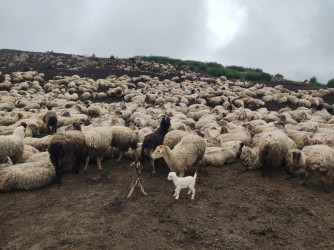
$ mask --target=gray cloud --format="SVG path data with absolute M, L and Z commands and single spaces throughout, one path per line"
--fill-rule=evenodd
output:
M 273 74 L 280 73 L 288 78 L 296 80 L 308 79 L 314 75 L 322 82 L 326 83 L 330 78 L 334 78 L 333 65 L 334 52 L 332 45 L 334 34 L 330 26 L 334 23 L 334 3 L 330 0 L 291 0 L 276 1 L 256 0 L 252 1 L 238 0 L 212 1 L 196 0 L 191 1 L 185 0 L 157 1 L 153 0 L 135 0 L 121 1 L 99 0 L 95 1 L 85 0 L 48 1 L 42 0 L 0 0 L 1 12 L 0 35 L 0 48 L 7 48 L 34 51 L 51 51 L 78 54 L 90 54 L 94 53 L 98 56 L 108 57 L 112 54 L 121 57 L 131 57 L 135 55 L 163 55 L 177 58 L 219 62 L 225 65 L 237 65 L 260 68 Z M 209 4 L 214 7 L 218 2 L 223 11 L 212 20 Z M 228 31 L 229 39 L 219 38 L 219 31 Z M 212 26 L 216 26 L 216 30 L 212 30 Z

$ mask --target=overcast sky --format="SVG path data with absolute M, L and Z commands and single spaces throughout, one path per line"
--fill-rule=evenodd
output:
M 260 68 L 272 74 L 281 73 L 288 79 L 299 80 L 310 79 L 314 74 L 320 82 L 325 83 L 334 77 L 334 0 L 170 0 L 166 1 L 150 0 L 11 0 L 0 0 L 0 48 L 16 49 L 41 52 L 50 51 L 84 55 L 95 54 L 100 57 L 108 57 L 112 55 L 119 57 L 131 57 L 137 55 L 158 55 L 176 58 L 218 62 L 224 65 L 237 65 L 248 67 Z

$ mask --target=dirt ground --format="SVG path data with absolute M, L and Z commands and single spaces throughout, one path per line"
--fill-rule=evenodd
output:
M 315 178 L 304 188 L 298 179 L 292 179 L 282 170 L 271 170 L 264 179 L 257 170 L 238 174 L 243 167 L 239 162 L 219 168 L 208 167 L 201 170 L 198 175 L 195 200 L 191 200 L 186 190 L 182 190 L 179 201 L 173 198 L 174 186 L 172 182 L 167 180 L 168 170 L 163 166 L 158 169 L 157 176 L 151 178 L 150 171 L 143 171 L 144 187 L 149 196 L 143 196 L 137 187 L 130 200 L 126 199 L 130 186 L 132 174 L 131 161 L 127 160 L 117 163 L 113 159 L 103 162 L 104 170 L 100 173 L 92 163 L 86 175 L 82 171 L 77 175 L 71 172 L 63 174 L 63 183 L 59 189 L 56 183 L 36 191 L 17 191 L 0 194 L 0 249 L 97 249 L 101 248 L 126 249 L 162 249 L 179 248 L 190 249 L 195 248 L 256 249 L 334 249 L 334 198 L 333 193 L 322 192 L 319 179 Z

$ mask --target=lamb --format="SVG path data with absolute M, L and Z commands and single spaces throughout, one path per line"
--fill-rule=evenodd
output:
M 183 137 L 181 141 L 175 146 L 172 151 L 168 146 L 161 145 L 157 147 L 151 156 L 153 160 L 163 157 L 171 171 L 178 173 L 180 177 L 183 177 L 186 171 L 190 170 L 191 167 L 195 164 L 199 164 L 204 155 L 206 148 L 206 143 L 204 139 L 198 136 L 194 135 L 190 135 Z
M 101 161 L 106 152 L 111 145 L 112 139 L 113 138 L 112 131 L 111 127 L 96 127 L 91 130 L 86 132 L 85 134 L 86 154 L 86 164 L 84 168 L 84 172 L 88 171 L 87 170 L 90 157 L 96 157 L 97 162 L 98 170 L 102 170 Z
M 8 167 L 0 168 L 0 190 L 4 191 L 17 190 L 28 190 L 37 189 L 47 185 L 51 183 L 55 178 L 55 172 L 52 164 L 49 159 L 47 151 L 42 153 L 39 153 L 32 156 L 24 163 L 18 164 Z
M 43 116 L 43 120 L 46 125 L 48 132 L 48 134 L 56 134 L 57 132 L 57 124 L 58 120 L 57 115 L 54 111 L 49 111 Z M 50 132 L 50 128 L 51 126 L 51 130 Z
M 149 158 L 151 163 L 152 169 L 152 174 L 154 177 L 156 170 L 155 172 L 155 168 L 154 159 L 151 158 L 152 153 L 157 147 L 158 146 L 163 144 L 163 142 L 164 138 L 168 131 L 171 124 L 170 119 L 168 116 L 163 115 L 160 117 L 161 121 L 158 130 L 153 133 L 146 135 L 142 145 L 141 158 L 141 164 L 143 165 L 146 158 Z
M 130 148 L 134 150 L 135 154 L 135 160 L 139 160 L 137 155 L 136 150 L 138 146 L 138 137 L 136 132 L 131 129 L 127 127 L 119 126 L 112 126 L 111 129 L 112 135 L 112 139 L 111 146 L 117 148 L 122 152 L 116 162 L 120 162 L 125 152 Z
M 270 166 L 271 167 L 279 167 L 285 162 L 285 158 L 289 149 L 297 149 L 297 146 L 294 141 L 287 136 L 284 132 L 278 131 L 270 132 L 263 135 L 259 143 L 259 161 L 261 165 L 262 171 L 262 176 L 265 177 L 265 168 Z
M 23 141 L 25 134 L 25 128 L 22 126 L 18 126 L 20 127 L 15 128 L 13 134 L 13 135 L 0 136 L 0 154 L 5 155 L 11 158 L 14 164 L 23 162 L 22 157 L 22 156 L 24 148 L 24 144 Z
M 135 168 L 134 171 L 131 187 L 129 194 L 128 194 L 127 198 L 129 198 L 131 197 L 135 187 L 138 184 L 140 188 L 143 195 L 147 195 L 147 194 L 144 190 L 142 183 L 142 178 L 140 162 L 134 162 L 129 166 Z
M 75 159 L 75 173 L 78 173 L 80 171 L 78 169 L 80 161 L 80 157 L 85 153 L 85 137 L 81 131 L 65 131 L 57 134 L 52 138 L 49 146 L 48 151 L 50 155 L 50 159 L 55 168 L 56 174 L 56 179 L 59 186 L 61 183 L 61 176 L 62 172 L 65 168 L 66 164 L 70 164 L 69 168 L 71 169 L 73 165 L 72 164 Z
M 175 186 L 175 191 L 174 196 L 176 200 L 179 199 L 179 196 L 181 189 L 185 188 L 189 188 L 188 194 L 192 194 L 191 199 L 194 199 L 195 195 L 195 186 L 197 175 L 197 169 L 193 177 L 192 176 L 182 177 L 178 177 L 175 172 L 170 172 L 167 178 L 168 180 L 172 180 Z
M 311 146 L 307 146 L 303 148 L 302 152 L 307 156 L 306 163 L 306 171 L 304 179 L 302 184 L 305 185 L 308 180 L 311 176 L 313 174 L 317 172 L 320 174 L 322 183 L 324 188 L 325 192 L 329 192 L 328 186 L 328 181 L 334 181 L 334 149 L 326 145 L 313 145 Z

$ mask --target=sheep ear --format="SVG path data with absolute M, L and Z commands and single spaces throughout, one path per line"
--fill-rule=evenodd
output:
M 26 130 L 27 126 L 27 123 L 25 122 L 21 122 L 21 126 L 23 126 Z

